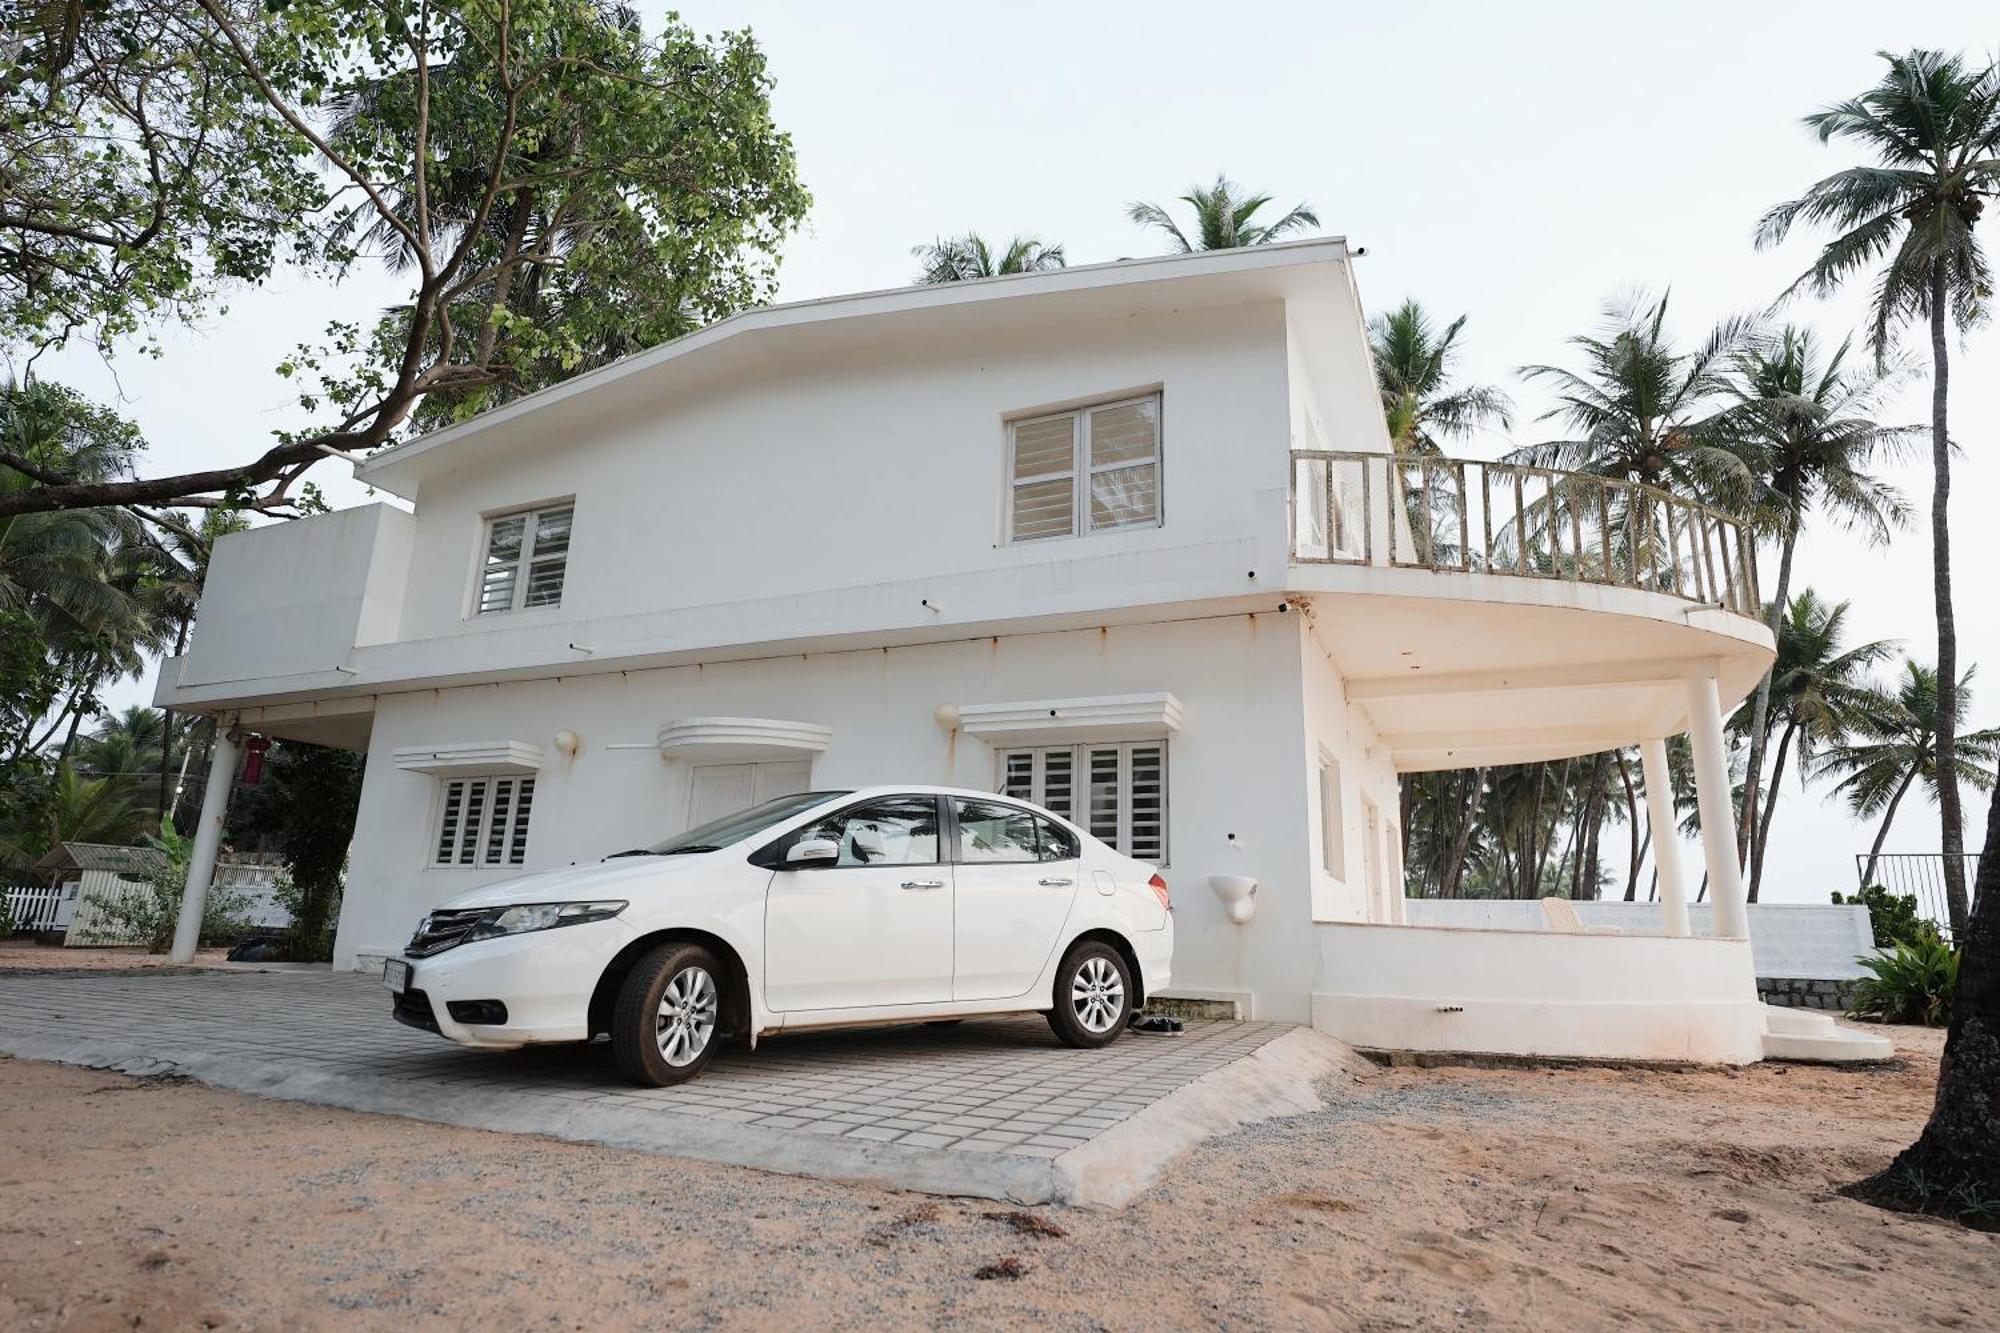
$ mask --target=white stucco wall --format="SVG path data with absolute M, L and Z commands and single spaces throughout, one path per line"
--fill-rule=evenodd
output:
M 1304 734 L 1303 774 L 1309 827 L 1304 869 L 1310 883 L 1310 919 L 1317 921 L 1395 921 L 1401 898 L 1398 779 L 1392 763 L 1363 712 L 1347 701 L 1342 680 L 1324 639 L 1339 628 L 1314 615 L 1300 639 Z M 1325 855 L 1318 780 L 1321 753 L 1336 761 L 1340 787 L 1339 809 L 1340 845 L 1333 857 Z M 1373 856 L 1380 875 L 1372 897 L 1367 874 L 1370 852 L 1366 804 L 1376 807 Z
M 1762 1059 L 1764 1023 L 1745 940 L 1553 933 L 1409 926 L 1315 925 L 1324 972 L 1311 997 L 1314 1026 L 1356 1045 L 1391 1050 L 1738 1064 Z
M 1069 557 L 1099 557 L 1239 540 L 1257 531 L 1256 493 L 1281 493 L 1287 479 L 1283 305 L 1274 302 L 1214 312 L 1199 321 L 1162 316 L 1065 325 L 989 338 L 873 342 L 718 379 L 610 417 L 583 416 L 560 439 L 531 449 L 466 447 L 447 483 L 425 483 L 401 633 L 412 639 L 521 626 L 537 619 L 588 620 L 697 605 L 739 604 L 994 570 L 1021 571 Z M 1164 525 L 1003 547 L 1006 417 L 1156 387 L 1162 393 Z M 471 621 L 467 616 L 484 515 L 500 510 L 574 495 L 575 526 L 562 608 Z M 789 624 L 743 624 L 744 641 L 785 636 Z M 1267 533 L 1274 560 L 1281 560 L 1283 533 Z
M 1299 854 L 1309 838 L 1299 763 L 1301 623 L 1296 616 L 1265 613 L 1156 624 L 449 689 L 384 697 L 376 714 L 336 950 L 339 965 L 400 946 L 422 913 L 455 893 L 513 872 L 428 867 L 439 780 L 395 767 L 394 750 L 422 745 L 515 740 L 545 747 L 529 831 L 527 869 L 557 866 L 659 838 L 686 825 L 688 766 L 650 748 L 661 723 L 680 717 L 753 716 L 812 722 L 832 729 L 831 743 L 813 764 L 812 783 L 821 788 L 908 781 L 991 787 L 998 781 L 991 747 L 938 726 L 936 706 L 1169 690 L 1184 706 L 1184 723 L 1169 739 L 1169 879 L 1176 903 L 1175 988 L 1250 996 L 1255 1016 L 1305 1021 L 1314 960 L 1309 896 Z M 1223 869 L 1260 877 L 1259 911 L 1248 925 L 1230 925 L 1205 880 Z M 558 753 L 548 741 L 565 728 L 583 739 L 575 759 Z
M 216 543 L 186 656 L 179 662 L 178 683 L 261 682 L 302 672 L 325 673 L 348 661 L 353 645 L 390 638 L 400 620 L 414 521 L 407 511 L 379 502 L 223 536 Z
M 1855 959 L 1874 950 L 1872 928 L 1867 907 L 1857 904 L 1751 903 L 1747 907 L 1755 975 L 1759 977 L 1847 980 L 1869 975 Z M 1404 904 L 1408 924 L 1513 930 L 1547 930 L 1547 918 L 1539 902 L 1529 900 L 1411 898 Z M 1628 934 L 1665 934 L 1658 904 L 1617 901 L 1582 901 L 1572 904 L 1585 926 L 1610 926 Z M 1691 928 L 1697 936 L 1712 934 L 1712 904 L 1690 905 Z

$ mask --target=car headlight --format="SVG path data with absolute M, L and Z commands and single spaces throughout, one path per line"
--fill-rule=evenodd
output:
M 617 916 L 628 904 L 623 900 L 525 904 L 493 909 L 479 919 L 468 934 L 468 940 L 480 940 L 608 919 Z

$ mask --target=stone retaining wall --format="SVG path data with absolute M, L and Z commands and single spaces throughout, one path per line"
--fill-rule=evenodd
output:
M 1851 1005 L 1858 981 L 1851 979 L 1819 979 L 1776 977 L 1758 977 L 1756 981 L 1760 999 L 1767 1004 L 1792 1008 L 1844 1011 Z

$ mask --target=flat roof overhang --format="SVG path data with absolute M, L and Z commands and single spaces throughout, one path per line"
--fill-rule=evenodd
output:
M 1742 615 L 1668 594 L 1583 581 L 1409 568 L 1299 565 L 1289 571 L 1289 589 L 1304 602 L 1317 638 L 1346 681 L 1346 698 L 1365 713 L 1399 771 L 1412 772 L 1555 760 L 1616 748 L 1688 728 L 1687 679 L 1713 675 L 1725 713 L 1747 697 L 1775 657 L 1768 627 Z

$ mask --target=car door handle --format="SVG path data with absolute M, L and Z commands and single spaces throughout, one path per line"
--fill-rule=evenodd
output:
M 1064 877 L 1051 877 L 1042 879 L 1038 882 L 1043 886 L 1050 887 L 1068 887 L 1073 885 L 1073 879 Z
M 905 890 L 930 890 L 944 887 L 944 880 L 911 880 L 902 882 L 900 887 Z

